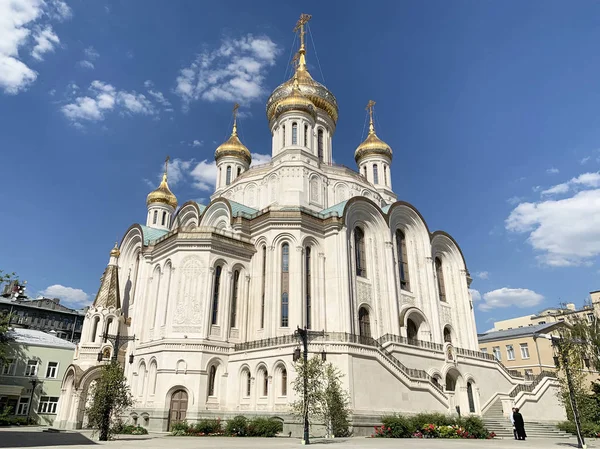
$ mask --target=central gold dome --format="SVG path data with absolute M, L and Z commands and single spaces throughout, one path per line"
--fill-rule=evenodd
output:
M 240 140 L 237 134 L 237 128 L 235 120 L 234 121 L 233 130 L 231 135 L 227 141 L 226 141 L 217 148 L 214 156 L 216 161 L 226 156 L 231 156 L 239 158 L 245 160 L 249 165 L 251 162 L 251 154 L 249 150 Z
M 177 208 L 178 202 L 176 197 L 170 190 L 167 181 L 167 175 L 166 170 L 163 176 L 162 181 L 157 189 L 148 194 L 147 199 L 147 205 L 154 203 L 162 203 L 170 206 L 174 209 Z

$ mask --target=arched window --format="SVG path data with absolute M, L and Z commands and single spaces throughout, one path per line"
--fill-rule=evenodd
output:
M 396 232 L 396 238 L 397 254 L 399 274 L 400 279 L 401 289 L 406 290 L 410 290 L 409 275 L 408 259 L 407 254 L 406 239 L 404 234 L 399 228 Z
M 306 291 L 306 325 L 308 329 L 311 329 L 311 247 L 307 246 L 305 250 L 305 275 L 306 283 L 305 287 Z
M 208 396 L 215 396 L 215 385 L 216 371 L 216 367 L 217 366 L 213 365 L 210 368 L 209 372 L 208 387 Z
M 226 173 L 226 185 L 229 185 L 231 181 L 231 166 L 227 166 Z
M 156 224 L 158 219 L 158 212 L 159 211 L 155 210 L 153 216 L 153 224 Z
M 261 298 L 261 309 L 260 324 L 260 328 L 262 329 L 264 328 L 265 314 L 265 303 L 266 281 L 266 272 L 267 250 L 266 245 L 264 245 L 262 249 L 262 275 Z
M 359 310 L 359 332 L 360 336 L 365 337 L 371 337 L 370 320 L 369 313 L 365 307 L 361 307 Z
M 383 165 L 384 179 L 384 185 L 387 186 L 388 186 L 388 180 L 387 169 L 387 165 Z
M 324 144 L 324 134 L 322 129 L 319 129 L 318 134 L 318 158 L 321 162 L 323 160 Z
M 469 412 L 471 413 L 475 413 L 475 404 L 473 392 L 473 387 L 471 382 L 467 382 L 467 392 L 469 408 Z
M 439 300 L 446 303 L 445 282 L 444 284 L 443 268 L 441 260 L 439 257 L 435 257 L 435 266 L 437 281 L 438 286 Z
M 230 328 L 236 328 L 237 309 L 237 305 L 239 285 L 239 270 L 235 270 L 233 278 L 233 283 L 231 303 Z
M 241 167 L 238 167 L 237 170 L 237 177 L 238 177 L 240 176 L 242 171 Z
M 456 378 L 452 375 L 451 371 L 446 374 L 445 389 L 447 391 L 455 391 L 456 385 Z
M 407 338 L 411 340 L 416 340 L 418 337 L 418 328 L 414 321 L 412 319 L 408 319 L 407 322 Z
M 245 396 L 248 397 L 250 396 L 251 392 L 251 379 L 250 372 L 248 371 L 246 371 L 245 380 Z
M 108 318 L 106 322 L 105 328 L 103 333 L 104 337 L 103 342 L 106 343 L 107 341 L 107 335 L 110 334 L 110 327 L 113 321 L 113 319 L 112 318 Z
M 451 331 L 449 327 L 445 327 L 443 333 L 444 342 L 448 343 L 452 343 L 452 340 Z
M 213 297 L 212 318 L 211 323 L 216 326 L 217 322 L 218 314 L 219 299 L 220 281 L 222 268 L 220 265 L 216 267 L 215 272 L 213 291 Z
M 292 125 L 292 145 L 297 145 L 298 130 L 297 123 L 294 122 Z
M 379 165 L 375 164 L 373 166 L 373 174 L 374 184 L 379 184 L 378 173 L 378 166 Z
M 286 242 L 282 246 L 281 275 L 281 327 L 288 327 L 289 323 L 289 246 Z
M 364 177 L 367 178 L 367 168 L 365 165 L 363 170 L 364 174 Z
M 262 391 L 262 396 L 266 397 L 267 395 L 268 397 L 268 374 L 266 368 L 261 368 Z
M 166 221 L 167 213 L 166 211 L 163 211 L 162 218 L 162 226 L 165 226 L 166 225 Z
M 364 235 L 364 233 L 360 227 L 356 227 L 354 231 L 355 254 L 356 272 L 357 276 L 367 277 Z
M 305 147 L 307 147 L 309 146 L 308 137 L 308 125 L 305 124 L 304 127 L 304 142 L 303 142 Z
M 97 330 L 100 318 L 99 316 L 96 316 L 94 319 L 90 336 L 89 341 L 91 342 L 95 342 L 97 337 Z
M 154 395 L 156 390 L 157 372 L 157 366 L 156 361 L 152 361 L 150 365 L 149 372 L 149 393 L 150 395 Z
M 281 375 L 281 395 L 283 396 L 287 396 L 287 370 L 284 368 L 282 368 Z
M 286 144 L 286 129 L 284 124 L 282 127 L 282 146 L 285 146 Z

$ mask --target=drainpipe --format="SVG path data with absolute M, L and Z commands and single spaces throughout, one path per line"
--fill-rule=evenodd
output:
M 533 338 L 536 346 L 536 350 L 538 359 L 538 363 L 540 370 L 540 374 L 541 374 L 543 370 L 542 367 L 540 353 L 538 343 L 538 335 L 536 334 L 534 334 Z

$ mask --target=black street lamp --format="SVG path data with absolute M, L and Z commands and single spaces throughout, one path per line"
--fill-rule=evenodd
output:
M 307 445 L 310 444 L 309 437 L 309 413 L 307 396 L 308 394 L 308 374 L 307 370 L 308 352 L 308 339 L 312 336 L 325 336 L 325 331 L 309 331 L 306 326 L 303 328 L 298 327 L 294 334 L 297 337 L 302 341 L 303 347 L 303 352 L 302 357 L 304 362 L 303 381 L 303 394 L 304 398 L 303 415 L 304 426 L 303 437 L 303 444 Z M 293 355 L 294 361 L 300 360 L 300 348 L 295 348 Z M 326 354 L 324 349 L 321 354 L 322 360 L 326 360 Z
M 563 349 L 560 337 L 550 336 L 553 347 L 555 351 L 554 361 L 557 368 L 559 368 L 561 364 L 564 368 L 566 377 L 570 401 L 576 426 L 578 443 L 578 448 L 585 448 L 585 443 L 583 435 L 581 431 L 581 423 L 576 399 L 574 394 L 574 390 L 571 372 L 568 362 L 569 361 L 565 351 Z
M 33 407 L 33 401 L 36 387 L 38 383 L 38 379 L 34 378 L 30 380 L 30 382 L 32 386 L 31 394 L 29 404 L 27 421 L 29 425 L 31 422 L 31 411 Z

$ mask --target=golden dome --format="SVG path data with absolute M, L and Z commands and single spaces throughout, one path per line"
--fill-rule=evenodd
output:
M 167 171 L 163 175 L 162 181 L 157 189 L 148 194 L 147 199 L 147 205 L 154 203 L 162 203 L 172 207 L 174 209 L 177 207 L 178 203 L 176 196 L 170 191 L 167 181 Z
M 364 158 L 371 155 L 377 155 L 386 157 L 391 160 L 393 155 L 391 147 L 377 136 L 374 129 L 372 109 L 375 103 L 376 102 L 370 101 L 367 107 L 370 115 L 370 122 L 369 133 L 367 137 L 357 148 L 355 152 L 355 160 L 357 164 Z
M 275 119 L 285 112 L 294 111 L 301 111 L 310 114 L 316 121 L 316 110 L 315 106 L 311 100 L 301 93 L 297 76 L 295 75 L 293 81 L 292 91 L 289 96 L 285 97 L 276 104 L 274 114 Z
M 245 160 L 249 165 L 251 162 L 251 156 L 250 152 L 246 146 L 242 144 L 242 143 L 238 137 L 235 122 L 234 124 L 233 131 L 229 139 L 222 144 L 216 149 L 214 157 L 217 162 L 221 158 L 227 156 L 231 156 L 240 158 Z
M 115 245 L 111 251 L 110 254 L 111 257 L 116 257 L 117 259 L 120 255 L 120 250 L 118 247 L 118 243 L 116 242 L 115 241 Z
M 331 119 L 336 124 L 338 117 L 338 107 L 336 98 L 326 87 L 313 79 L 306 67 L 304 37 L 304 25 L 310 20 L 311 16 L 303 14 L 300 19 L 294 31 L 300 30 L 300 48 L 298 52 L 298 64 L 293 77 L 276 88 L 268 99 L 266 106 L 267 117 L 269 121 L 273 120 L 276 115 L 279 103 L 283 101 L 288 97 L 294 95 L 294 85 L 297 82 L 300 93 L 309 99 L 315 107 L 324 111 Z

